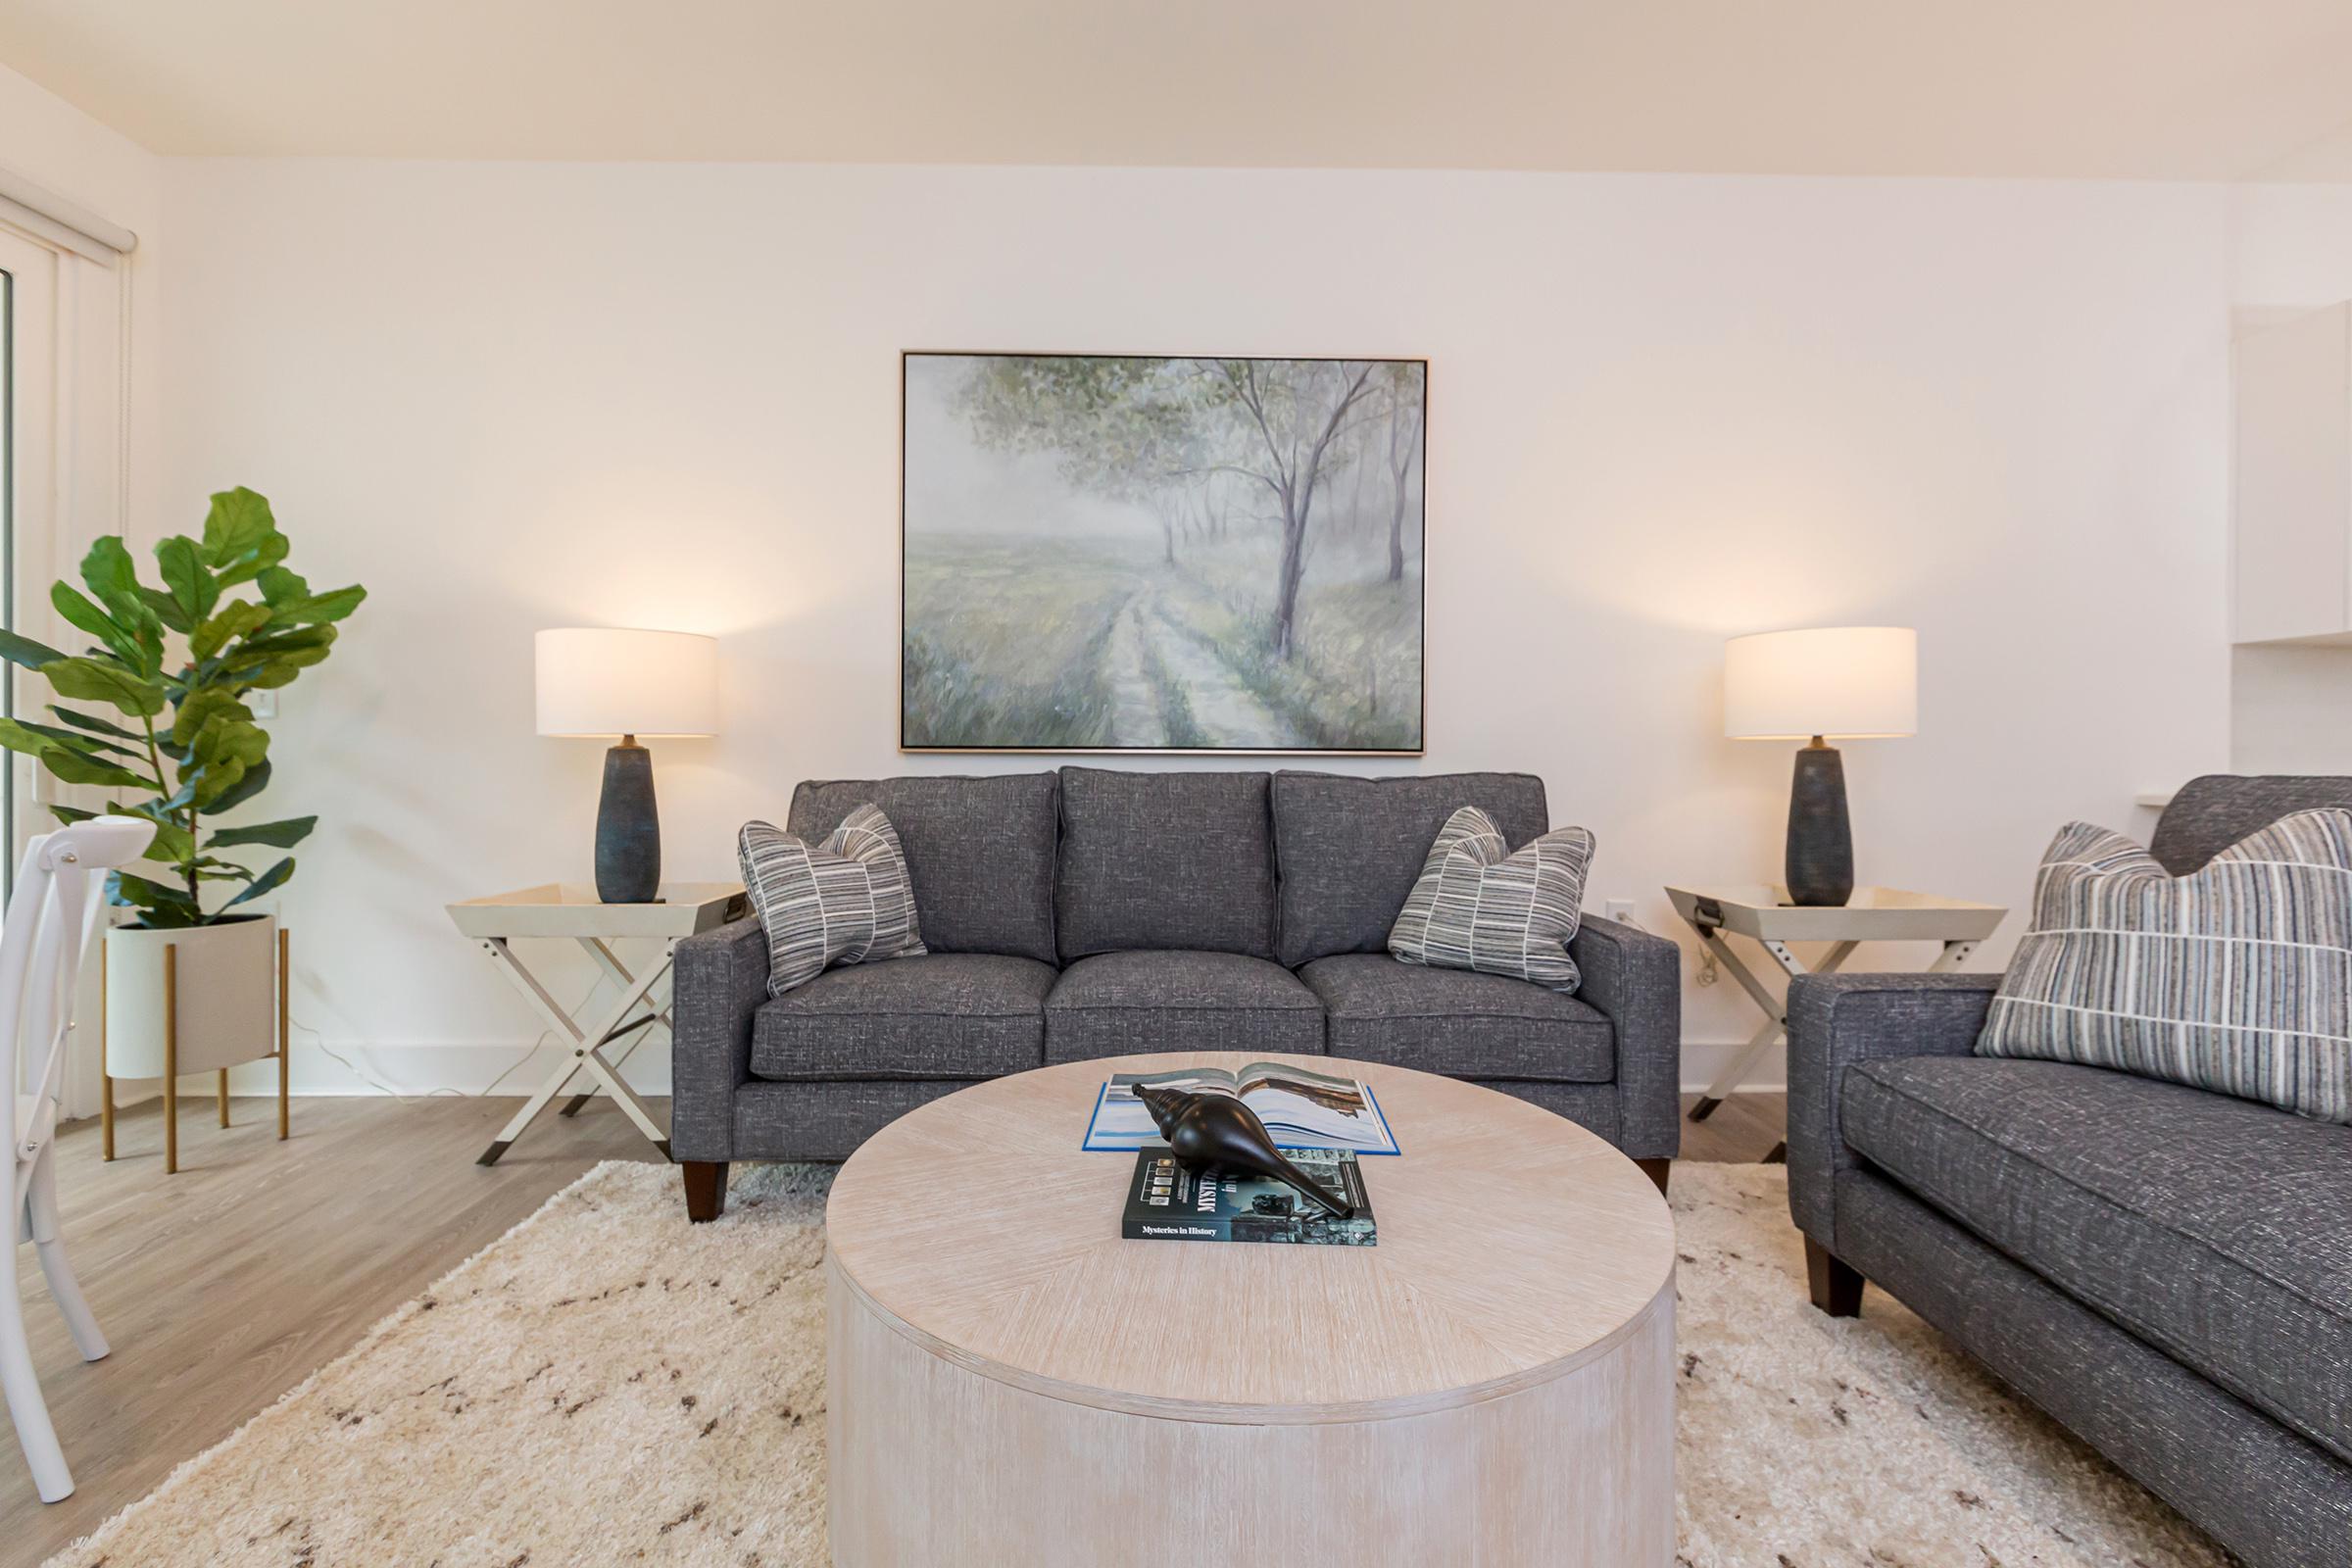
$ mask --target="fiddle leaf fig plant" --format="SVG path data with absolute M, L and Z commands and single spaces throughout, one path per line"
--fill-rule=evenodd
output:
M 288 855 L 259 872 L 216 852 L 237 848 L 290 849 L 313 830 L 316 815 L 205 829 L 205 821 L 251 802 L 270 783 L 269 733 L 257 725 L 246 698 L 252 691 L 285 686 L 329 655 L 341 622 L 367 598 L 359 585 L 319 593 L 282 564 L 290 550 L 265 497 L 242 487 L 213 495 L 201 540 L 174 534 L 154 549 L 162 587 L 145 585 L 122 537 L 100 537 L 80 564 L 81 588 L 61 579 L 51 593 L 61 618 L 96 641 L 80 654 L 68 654 L 13 632 L 0 631 L 0 658 L 41 674 L 61 701 L 46 706 L 56 723 L 0 718 L 0 746 L 34 757 L 59 780 L 122 792 L 104 811 L 146 819 L 156 830 L 144 858 L 159 873 L 110 872 L 109 902 L 137 909 L 148 928 L 209 925 L 287 882 L 296 864 Z M 206 884 L 238 884 L 230 897 L 208 909 Z M 74 807 L 50 807 L 69 824 L 100 813 Z

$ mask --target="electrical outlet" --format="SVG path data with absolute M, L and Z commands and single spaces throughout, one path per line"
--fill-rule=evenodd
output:
M 1604 916 L 1610 920 L 1618 922 L 1630 922 L 1634 917 L 1635 901 L 1621 898 L 1606 900 L 1604 906 Z
M 274 719 L 277 715 L 277 694 L 275 688 L 262 688 L 249 691 L 246 695 L 245 700 L 249 710 L 255 719 Z

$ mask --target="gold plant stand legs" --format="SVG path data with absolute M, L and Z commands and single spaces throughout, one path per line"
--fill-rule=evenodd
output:
M 167 1174 L 175 1174 L 177 1166 L 177 1015 L 176 944 L 167 944 L 163 953 L 164 1010 L 165 1018 L 164 1040 L 165 1073 L 163 1088 L 165 1134 L 165 1166 Z
M 285 1141 L 290 1134 L 289 1090 L 290 1063 L 289 960 L 289 942 L 287 929 L 282 924 L 277 931 L 278 962 L 278 1140 Z
M 102 932 L 98 944 L 100 951 L 100 1022 L 102 1092 L 101 1109 L 102 1158 L 109 1163 L 115 1159 L 115 1107 L 112 1076 L 108 1070 L 106 995 L 107 973 L 107 946 Z

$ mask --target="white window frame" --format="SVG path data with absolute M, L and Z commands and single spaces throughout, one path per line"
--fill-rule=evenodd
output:
M 11 273 L 12 561 L 10 622 L 21 634 L 64 648 L 79 635 L 55 614 L 47 586 L 72 567 L 100 534 L 128 532 L 129 255 L 23 203 L 15 181 L 0 182 L 0 270 Z M 52 803 L 98 805 L 96 793 L 58 784 L 32 760 L 10 753 L 6 764 L 16 807 L 7 856 L 13 867 L 29 838 L 54 824 L 45 808 Z M 71 1117 L 95 1113 L 99 1096 L 98 1030 L 78 1029 L 64 1074 L 62 1110 Z M 36 712 L 49 696 L 43 682 L 4 665 L 17 713 Z M 95 1018 L 98 964 L 84 965 L 85 991 L 76 1014 Z

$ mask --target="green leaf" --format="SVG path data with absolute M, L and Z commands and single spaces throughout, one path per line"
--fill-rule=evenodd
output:
M 111 609 L 120 609 L 124 603 L 137 603 L 137 580 L 135 564 L 122 537 L 117 535 L 104 535 L 94 540 L 81 564 L 81 577 L 96 598 Z
M 47 705 L 49 710 L 67 724 L 98 734 L 113 736 L 144 745 L 145 736 L 105 719 L 54 705 Z
M 366 599 L 367 591 L 363 586 L 354 585 L 319 595 L 271 603 L 273 623 L 288 625 L 303 625 L 340 620 L 351 614 Z
M 192 692 L 179 704 L 169 732 L 171 738 L 178 747 L 189 748 L 207 724 L 225 714 L 241 720 L 251 720 L 251 711 L 233 692 L 218 687 L 205 687 Z
M 47 749 L 37 754 L 39 760 L 53 774 L 66 782 L 146 790 L 159 789 L 157 780 L 97 758 L 71 751 L 52 743 Z
M 0 630 L 0 659 L 33 670 L 68 657 L 59 651 L 11 631 Z
M 20 721 L 24 729 L 46 737 L 64 747 L 87 755 L 109 755 L 143 763 L 146 760 L 143 753 L 68 728 L 27 721 Z
M 230 603 L 197 627 L 190 637 L 190 653 L 198 661 L 208 660 L 229 643 L 272 622 L 272 612 L 266 604 L 239 600 Z
M 183 774 L 183 788 L 193 781 L 192 804 L 201 811 L 209 812 L 220 809 L 220 799 L 241 782 L 248 766 L 240 758 L 224 757 Z
M 75 700 L 102 701 L 140 716 L 151 716 L 161 711 L 167 703 L 167 692 L 159 680 L 143 678 L 132 671 L 92 658 L 64 658 L 40 665 L 40 670 L 61 696 Z
M 258 574 L 257 582 L 265 602 L 273 608 L 298 602 L 311 597 L 307 580 L 300 575 L 282 566 L 271 566 Z
M 180 863 L 195 871 L 200 880 L 215 881 L 234 880 L 248 882 L 254 879 L 255 873 L 251 868 L 223 858 L 210 856 L 201 856 Z
M 203 559 L 218 574 L 218 585 L 223 588 L 255 578 L 260 572 L 280 563 L 288 552 L 288 542 L 276 528 L 268 500 L 245 486 L 213 495 L 202 546 Z
M 81 565 L 82 576 L 99 603 L 94 606 L 62 581 L 52 585 L 52 603 L 69 621 L 104 642 L 141 674 L 152 676 L 160 671 L 164 647 L 164 625 L 137 583 L 135 565 L 121 536 L 107 535 L 94 541 Z
M 51 603 L 65 620 L 103 643 L 127 662 L 143 669 L 146 662 L 146 650 L 141 647 L 133 629 L 119 623 L 109 612 L 64 581 L 58 581 L 51 588 Z
M 235 897 L 229 900 L 223 907 L 233 907 L 266 895 L 287 881 L 294 872 L 296 862 L 292 856 L 281 859 L 255 878 L 251 884 Z
M 164 591 L 141 585 L 138 590 L 140 597 L 165 626 L 183 635 L 189 634 L 195 624 L 186 614 L 172 595 Z
M 318 817 L 310 815 L 267 823 L 240 825 L 218 829 L 209 838 L 206 848 L 222 848 L 247 845 L 262 845 L 290 849 L 314 830 Z
M 211 799 L 207 808 L 212 812 L 224 813 L 249 801 L 259 794 L 269 783 L 272 764 L 266 759 L 258 763 L 246 768 L 240 781 L 233 787 Z
M 302 665 L 277 660 L 242 673 L 239 677 L 246 686 L 257 689 L 275 689 L 291 684 L 300 674 Z
M 69 825 L 93 818 L 101 813 L 79 808 L 61 805 L 50 805 L 48 808 L 62 824 Z
M 47 737 L 15 720 L 0 718 L 0 747 L 35 757 L 56 747 L 56 743 Z
M 183 631 L 212 614 L 220 597 L 220 587 L 213 573 L 205 566 L 198 542 L 183 535 L 173 535 L 160 542 L 155 549 L 161 574 L 170 593 L 171 602 L 179 610 L 186 623 L 174 628 Z
M 240 771 L 260 761 L 268 754 L 269 735 L 249 721 L 223 715 L 207 722 L 190 747 L 191 760 L 209 768 L 233 760 Z
M 140 857 L 146 859 L 178 865 L 187 864 L 196 855 L 196 845 L 193 837 L 184 826 L 167 819 L 154 822 L 155 834 Z
M 183 768 L 177 789 L 170 796 L 153 803 L 152 812 L 144 810 L 135 812 L 161 821 L 153 812 L 169 813 L 184 810 L 195 802 L 202 779 L 202 770 Z
M 250 655 L 275 655 L 282 652 L 323 650 L 337 640 L 339 632 L 333 625 L 310 624 L 249 638 L 232 653 L 240 659 Z
M 108 895 L 111 903 L 148 907 L 168 907 L 200 912 L 198 902 L 183 889 L 120 870 L 109 874 Z

